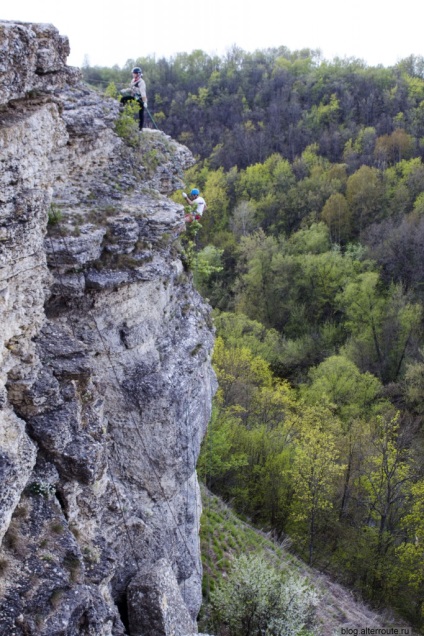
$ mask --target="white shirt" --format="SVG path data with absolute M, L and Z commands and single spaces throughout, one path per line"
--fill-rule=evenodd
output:
M 140 76 L 137 80 L 133 79 L 131 82 L 131 91 L 134 96 L 141 96 L 141 97 L 144 102 L 147 100 L 146 91 L 146 85 L 144 81 Z
M 200 216 L 200 218 L 203 214 L 206 203 L 202 196 L 197 196 L 193 201 L 193 203 L 195 203 L 197 207 L 195 214 Z

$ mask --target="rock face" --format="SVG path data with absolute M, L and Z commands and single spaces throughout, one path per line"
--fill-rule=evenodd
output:
M 191 274 L 184 269 L 178 237 L 184 229 L 183 208 L 165 197 L 181 185 L 182 170 L 193 162 L 189 151 L 158 131 L 144 131 L 138 141 L 129 147 L 113 131 L 120 110 L 116 101 L 102 98 L 79 82 L 78 70 L 66 67 L 68 43 L 53 26 L 0 22 L 0 540 L 0 634 L 40 636 L 195 634 L 195 620 L 201 604 L 201 566 L 198 535 L 201 506 L 195 466 L 210 413 L 211 398 L 216 387 L 210 361 L 213 338 L 209 309 L 193 288 Z M 25 75 L 17 80 L 14 68 L 25 60 Z M 143 595 L 143 612 L 137 600 Z

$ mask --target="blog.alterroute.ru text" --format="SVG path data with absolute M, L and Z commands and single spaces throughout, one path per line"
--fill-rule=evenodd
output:
M 369 636 L 412 636 L 411 628 L 405 627 L 388 627 L 384 628 L 352 627 L 340 627 L 340 636 L 358 636 L 362 635 Z

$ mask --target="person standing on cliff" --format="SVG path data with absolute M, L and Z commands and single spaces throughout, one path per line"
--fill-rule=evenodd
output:
M 122 91 L 121 103 L 124 107 L 129 100 L 136 100 L 139 105 L 139 130 L 142 130 L 144 125 L 144 112 L 147 107 L 146 85 L 142 77 L 143 75 L 140 67 L 134 67 L 132 71 L 133 77 L 129 88 Z
M 186 200 L 188 204 L 192 206 L 196 206 L 194 213 L 186 215 L 185 220 L 187 222 L 191 222 L 195 220 L 200 220 L 207 206 L 204 198 L 200 196 L 200 191 L 196 188 L 191 190 L 189 197 L 185 192 L 181 193 Z

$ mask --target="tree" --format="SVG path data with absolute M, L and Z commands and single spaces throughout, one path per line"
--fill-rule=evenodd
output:
M 412 136 L 408 134 L 405 130 L 398 128 L 389 135 L 383 135 L 377 139 L 374 152 L 375 157 L 380 168 L 386 168 L 386 167 L 402 160 L 410 158 L 412 155 L 414 147 L 414 141 Z
M 412 411 L 421 416 L 424 416 L 424 350 L 420 348 L 420 354 L 419 359 L 408 364 L 406 367 L 404 382 L 404 389 L 406 404 Z
M 207 209 L 204 214 L 201 221 L 202 227 L 201 237 L 204 245 L 208 243 L 214 243 L 213 239 L 219 232 L 228 228 L 229 212 L 229 202 L 227 194 L 227 180 L 222 168 L 215 171 L 210 171 L 204 168 L 200 171 L 196 170 L 191 170 L 188 174 L 191 180 L 198 179 L 196 183 L 192 182 L 194 187 L 201 188 L 202 192 L 207 204 Z
M 387 598 L 390 594 L 396 594 L 395 546 L 398 545 L 403 535 L 402 521 L 408 509 L 408 504 L 414 472 L 410 458 L 408 431 L 400 426 L 399 413 L 388 412 L 370 421 L 369 447 L 365 452 L 365 456 L 356 485 L 356 495 L 361 503 L 363 511 L 363 524 L 367 529 L 369 545 L 369 555 L 366 570 L 371 596 Z
M 376 272 L 367 272 L 359 275 L 355 281 L 349 283 L 338 296 L 346 316 L 345 323 L 352 335 L 344 349 L 345 354 L 353 359 L 361 370 L 369 370 L 378 376 L 383 383 L 397 380 L 405 364 L 409 348 L 414 345 L 414 335 L 419 331 L 421 316 L 421 306 L 410 302 L 402 287 L 393 285 L 385 294 L 381 289 L 381 282 Z
M 379 220 L 382 212 L 382 198 L 383 190 L 380 172 L 377 169 L 366 166 L 362 166 L 354 174 L 349 177 L 347 184 L 346 198 L 352 214 L 353 231 L 355 236 L 361 235 L 365 227 L 371 223 Z
M 345 422 L 349 422 L 353 418 L 363 416 L 369 416 L 373 406 L 375 406 L 382 387 L 378 379 L 370 373 L 361 373 L 355 364 L 342 355 L 329 356 L 319 365 L 311 370 L 309 374 L 311 384 L 303 389 L 302 394 L 308 402 L 318 404 L 322 402 L 330 404 L 335 410 L 336 415 Z
M 273 264 L 273 257 L 278 251 L 278 241 L 273 237 L 268 237 L 260 230 L 253 235 L 242 238 L 240 247 L 241 257 L 239 262 L 241 273 L 236 301 L 238 310 L 268 327 L 275 326 L 273 321 L 275 312 L 275 292 Z
M 423 299 L 422 284 L 424 277 L 424 216 L 410 215 L 399 222 L 388 220 L 369 228 L 364 238 L 367 246 L 369 247 L 373 257 L 382 268 L 382 279 L 388 286 L 392 282 L 401 284 L 406 293 L 410 292 L 417 298 Z
M 222 312 L 215 312 L 214 317 L 214 322 L 218 333 L 228 347 L 247 347 L 251 351 L 253 355 L 261 357 L 272 366 L 277 362 L 282 343 L 280 334 L 274 329 L 268 329 L 258 321 L 252 320 L 242 313 Z
M 255 393 L 261 386 L 272 386 L 272 375 L 268 363 L 261 358 L 253 355 L 247 347 L 226 348 L 222 339 L 218 337 L 215 342 L 214 355 L 214 363 L 219 382 L 222 398 L 223 407 L 237 405 L 247 413 Z
M 239 238 L 243 236 L 246 236 L 254 231 L 258 226 L 255 220 L 255 205 L 250 201 L 241 200 L 234 209 L 230 221 L 230 230 Z
M 221 259 L 224 250 L 216 248 L 212 245 L 208 245 L 195 255 L 193 267 L 193 279 L 196 287 L 204 297 L 207 297 L 211 278 L 223 269 Z
M 331 422 L 333 418 L 330 411 L 320 407 L 305 408 L 302 412 L 302 428 L 298 441 L 292 471 L 292 485 L 294 492 L 294 499 L 292 509 L 292 522 L 295 527 L 295 531 L 302 544 L 306 538 L 306 548 L 307 558 L 310 565 L 314 564 L 316 557 L 315 551 L 318 538 L 321 534 L 325 519 L 333 511 L 338 479 L 344 470 L 344 466 L 338 463 L 339 455 L 336 445 L 334 435 L 331 431 Z
M 238 437 L 241 425 L 240 419 L 230 413 L 223 410 L 218 399 L 214 404 L 211 420 L 208 427 L 207 433 L 203 441 L 197 468 L 200 476 L 210 489 L 220 491 L 222 496 L 231 494 L 230 488 L 238 471 L 248 464 L 248 458 L 238 444 Z
M 304 229 L 300 229 L 291 235 L 287 243 L 287 251 L 291 254 L 322 254 L 329 251 L 330 247 L 329 233 L 328 229 L 324 223 L 320 222 L 318 223 L 313 223 L 308 227 Z
M 406 534 L 406 539 L 401 545 L 396 548 L 396 553 L 400 561 L 400 578 L 402 582 L 406 582 L 408 587 L 407 592 L 409 602 L 414 599 L 413 606 L 414 618 L 419 624 L 423 622 L 424 618 L 424 552 L 423 548 L 424 540 L 424 480 L 421 479 L 411 486 L 411 499 L 412 503 L 409 512 L 405 516 L 402 522 L 402 526 Z
M 344 195 L 340 193 L 335 193 L 328 198 L 322 210 L 321 215 L 322 220 L 328 225 L 332 242 L 340 244 L 346 241 L 351 236 L 351 213 L 348 204 Z
M 343 158 L 352 170 L 357 170 L 362 165 L 369 165 L 373 163 L 375 142 L 377 137 L 376 131 L 374 127 L 366 127 L 361 128 L 355 140 L 351 139 L 345 144 Z
M 248 200 L 252 199 L 257 201 L 267 194 L 271 184 L 271 174 L 268 167 L 261 163 L 257 163 L 254 165 L 248 166 L 245 171 L 241 175 L 239 185 L 240 196 Z

